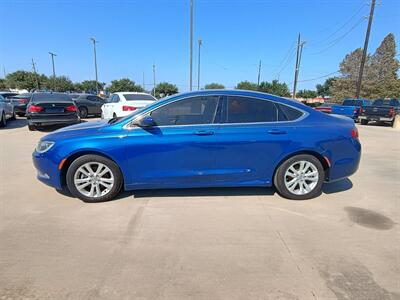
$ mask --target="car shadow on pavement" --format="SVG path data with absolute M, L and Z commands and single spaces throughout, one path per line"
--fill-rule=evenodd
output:
M 337 193 L 351 189 L 353 186 L 352 182 L 350 179 L 346 178 L 341 180 L 329 183 L 324 183 L 323 187 L 322 188 L 322 192 L 325 194 L 330 194 Z
M 27 126 L 27 122 L 26 118 L 18 118 L 14 120 L 7 120 L 7 124 L 6 127 L 0 129 L 2 130 L 6 130 L 22 128 L 26 126 Z
M 67 125 L 61 124 L 63 125 L 59 124 L 61 125 L 54 125 L 43 127 L 39 127 L 35 130 L 42 132 L 51 132 L 68 126 L 72 126 L 71 125 Z M 88 121 L 83 120 L 82 119 L 80 123 L 84 123 Z

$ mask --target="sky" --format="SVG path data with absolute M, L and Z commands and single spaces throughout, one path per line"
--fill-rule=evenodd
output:
M 95 79 L 92 44 L 88 38 L 95 37 L 98 41 L 97 52 L 99 81 L 108 83 L 112 80 L 127 77 L 139 84 L 143 84 L 143 73 L 147 90 L 152 88 L 153 80 L 152 65 L 156 65 L 156 82 L 166 81 L 176 84 L 180 91 L 188 91 L 189 84 L 189 0 L 131 0 L 127 1 L 97 0 L 0 0 L 0 10 L 3 16 L 0 20 L 0 65 L 7 73 L 19 70 L 32 70 L 31 59 L 35 60 L 39 73 L 52 74 L 50 51 L 56 53 L 55 64 L 57 75 L 67 75 L 73 82 Z M 298 89 L 312 89 L 339 69 L 339 64 L 348 52 L 363 46 L 369 11 L 369 1 L 359 0 L 194 0 L 193 69 L 193 87 L 197 89 L 198 38 L 202 38 L 200 86 L 216 81 L 231 89 L 239 82 L 245 80 L 257 82 L 258 64 L 261 59 L 261 81 L 278 79 L 287 83 L 292 89 L 295 63 L 295 45 L 299 32 L 304 43 Z M 387 34 L 391 32 L 395 34 L 398 50 L 400 45 L 400 0 L 378 0 L 374 17 L 368 51 L 372 54 Z

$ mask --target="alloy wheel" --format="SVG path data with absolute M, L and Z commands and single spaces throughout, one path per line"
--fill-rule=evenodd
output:
M 106 195 L 110 192 L 114 185 L 114 175 L 110 168 L 104 164 L 99 162 L 90 162 L 84 164 L 77 169 L 74 175 L 74 184 L 79 193 L 87 197 L 99 198 Z
M 319 178 L 319 173 L 317 168 L 312 162 L 302 160 L 292 163 L 286 171 L 284 177 L 284 182 L 287 189 L 292 193 L 296 195 L 304 195 L 309 193 L 314 190 L 318 182 Z

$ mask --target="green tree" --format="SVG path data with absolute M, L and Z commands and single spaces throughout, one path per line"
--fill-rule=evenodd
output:
M 297 92 L 296 97 L 301 98 L 308 99 L 317 97 L 317 92 L 312 90 L 308 90 L 304 89 L 305 90 L 301 90 Z
M 55 78 L 53 77 L 50 78 L 48 83 L 50 86 L 52 90 L 59 92 L 73 91 L 74 89 L 74 85 L 72 81 L 66 76 L 56 76 Z
M 258 87 L 256 83 L 254 83 L 247 81 L 242 81 L 237 84 L 235 88 L 237 89 L 246 90 L 257 90 L 258 88 Z
M 265 81 L 260 83 L 258 90 L 262 92 L 284 97 L 290 97 L 290 92 L 288 87 L 286 83 L 282 83 L 277 80 L 273 80 L 272 82 L 267 82 Z
M 332 91 L 331 90 L 333 83 L 336 79 L 336 77 L 332 77 L 325 80 L 326 81 L 322 84 L 317 84 L 316 87 L 317 93 L 318 95 L 323 97 L 332 95 Z
M 369 96 L 374 98 L 383 97 L 400 97 L 399 90 L 400 90 L 398 78 L 399 62 L 396 58 L 396 44 L 394 35 L 390 32 L 384 39 L 371 58 L 370 71 L 371 78 L 369 82 L 367 81 L 365 85 L 363 83 L 363 88 L 370 94 Z
M 36 77 L 34 73 L 21 70 L 11 73 L 9 73 L 6 77 L 6 84 L 9 88 L 16 89 L 23 89 L 30 90 L 36 88 L 37 84 L 36 81 Z
M 221 84 L 217 83 L 208 83 L 210 84 L 206 84 L 204 88 L 205 89 L 225 89 L 225 86 Z
M 178 93 L 178 88 L 176 85 L 168 83 L 169 82 L 160 82 L 155 88 L 155 97 L 157 98 L 161 98 Z
M 6 80 L 4 79 L 0 79 L 0 90 L 4 90 L 7 89 Z
M 79 83 L 75 83 L 75 89 L 79 91 L 85 92 L 89 92 L 93 93 L 96 92 L 96 81 L 94 80 L 85 80 Z M 97 82 L 97 90 L 99 90 L 99 91 L 104 89 L 105 83 Z
M 332 94 L 332 101 L 336 102 L 344 99 L 345 98 L 354 98 L 356 94 L 356 86 L 358 78 L 359 70 L 363 49 L 359 48 L 344 56 L 346 57 L 343 60 L 340 64 L 340 69 L 341 77 L 336 79 L 333 83 L 331 88 Z M 366 81 L 370 79 L 370 62 L 371 58 L 370 55 L 367 55 L 365 64 L 364 75 L 363 79 Z M 362 93 L 362 97 L 366 97 L 365 93 Z
M 127 78 L 121 78 L 123 79 L 115 80 L 111 81 L 111 84 L 108 90 L 110 93 L 121 92 L 143 92 L 143 88 L 139 85 L 136 85 L 135 82 Z

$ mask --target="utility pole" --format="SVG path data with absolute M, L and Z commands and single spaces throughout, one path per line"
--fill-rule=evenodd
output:
M 3 64 L 3 72 L 4 78 L 6 78 L 6 74 L 7 76 L 5 67 Z
M 202 41 L 201 37 L 198 41 L 198 78 L 197 89 L 200 90 L 200 67 L 201 51 Z
M 367 52 L 370 34 L 373 18 L 375 8 L 376 0 L 372 0 L 367 30 L 365 38 L 364 46 L 360 66 L 359 73 L 356 90 L 356 98 L 357 100 L 360 96 L 362 81 L 363 74 L 364 68 Z
M 153 96 L 155 97 L 156 79 L 156 72 L 155 65 L 153 62 Z
M 55 73 L 55 69 L 54 56 L 58 56 L 54 53 L 50 52 L 49 53 L 51 56 L 52 61 L 53 75 L 53 90 L 55 90 L 55 77 L 56 77 Z
M 145 74 L 143 70 L 142 83 L 143 89 L 145 92 Z
M 296 95 L 296 91 L 298 79 L 299 72 L 301 59 L 302 54 L 302 50 L 305 43 L 304 41 L 301 41 L 301 37 L 299 32 L 297 45 L 296 62 L 295 71 L 294 82 L 292 98 L 295 99 Z
M 36 69 L 36 67 L 33 57 L 32 59 L 32 66 L 34 74 L 35 74 L 36 84 L 37 89 L 39 90 L 39 84 L 38 77 Z
M 258 73 L 258 77 L 257 86 L 261 85 L 260 84 L 260 80 L 261 68 L 261 59 L 259 62 Z
M 93 42 L 94 57 L 95 71 L 96 88 L 96 93 L 98 96 L 99 91 L 98 90 L 98 79 L 97 62 L 96 45 L 96 44 L 98 41 L 93 37 L 89 39 Z
M 189 88 L 191 92 L 192 90 L 192 72 L 193 58 L 192 60 L 193 52 L 193 0 L 190 0 L 190 59 L 189 66 L 190 64 L 189 81 Z

